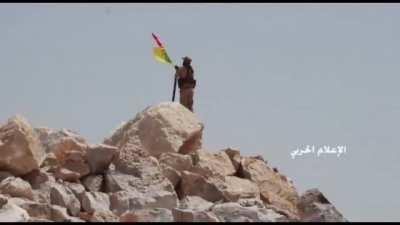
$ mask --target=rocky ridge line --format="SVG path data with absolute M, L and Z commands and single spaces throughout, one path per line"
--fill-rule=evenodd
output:
M 238 149 L 230 147 L 216 151 L 210 151 L 202 146 L 202 136 L 204 126 L 195 115 L 178 103 L 165 102 L 148 107 L 124 124 L 102 143 L 96 144 L 89 143 L 77 133 L 66 129 L 58 130 L 47 128 L 32 127 L 22 116 L 13 116 L 4 125 L 0 125 L 0 216 L 0 222 L 38 221 L 81 222 L 87 221 L 94 222 L 108 221 L 135 222 L 169 221 L 186 222 L 259 222 L 304 221 L 342 222 L 347 221 L 318 189 L 311 189 L 299 196 L 291 179 L 269 166 L 266 160 L 259 156 L 243 156 Z

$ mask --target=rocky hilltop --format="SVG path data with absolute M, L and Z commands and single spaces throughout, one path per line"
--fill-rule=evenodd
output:
M 229 147 L 216 151 L 211 151 L 202 146 L 203 123 L 191 112 L 178 103 L 165 102 L 147 108 L 122 125 L 101 143 L 95 144 L 88 143 L 85 138 L 74 132 L 66 129 L 56 130 L 40 127 L 32 127 L 22 116 L 14 116 L 0 126 L 0 221 L 38 221 L 99 222 L 103 221 L 140 222 L 154 221 L 203 222 L 266 222 L 293 221 L 347 221 L 318 189 L 310 189 L 300 196 L 290 179 L 273 168 L 260 156 L 245 156 L 237 149 Z

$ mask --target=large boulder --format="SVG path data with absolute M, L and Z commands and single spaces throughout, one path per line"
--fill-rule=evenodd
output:
M 158 159 L 159 163 L 162 164 L 166 165 L 180 172 L 180 171 L 189 170 L 193 167 L 192 158 L 190 155 L 185 155 L 177 153 L 162 153 Z
M 181 198 L 188 196 L 198 196 L 206 200 L 211 202 L 222 201 L 236 201 L 241 198 L 260 198 L 260 192 L 256 184 L 248 180 L 240 178 L 233 176 L 224 176 L 216 174 L 207 177 L 199 174 L 186 171 L 182 171 L 182 178 L 178 189 L 178 193 Z
M 120 222 L 172 222 L 174 221 L 172 213 L 170 210 L 163 208 L 155 208 L 151 209 L 144 209 L 133 211 L 128 211 L 121 215 L 120 218 Z
M 165 176 L 171 183 L 174 187 L 176 187 L 181 179 L 181 172 L 180 172 L 165 164 L 160 164 L 160 168 L 162 172 L 163 176 Z
M 46 156 L 44 160 L 40 166 L 42 168 L 46 168 L 48 170 L 53 170 L 59 166 L 60 166 L 60 163 L 57 158 L 53 152 L 48 152 L 50 153 L 46 153 Z
M 122 190 L 112 193 L 110 193 L 110 208 L 113 213 L 117 215 L 120 215 L 127 211 L 137 209 L 147 208 L 145 207 L 153 200 L 151 199 L 145 198 L 144 194 L 137 191 L 128 191 Z
M 0 209 L 0 221 L 3 222 L 27 222 L 29 219 L 30 218 L 28 213 L 23 209 L 20 207 L 16 205 L 11 203 L 7 203 L 2 207 Z
M 240 168 L 241 159 L 240 150 L 235 148 L 230 147 L 222 150 L 223 151 L 229 156 L 229 157 L 236 171 L 238 171 Z
M 55 170 L 55 174 L 54 175 L 56 179 L 60 179 L 64 181 L 74 182 L 78 182 L 80 177 L 81 177 L 81 174 L 77 172 L 72 171 L 68 169 L 60 167 L 59 167 Z
M 160 191 L 149 192 L 147 193 L 143 193 L 136 191 L 121 191 L 110 194 L 111 209 L 115 214 L 120 215 L 127 211 L 132 210 L 136 210 L 150 208 L 162 208 L 171 209 L 177 206 L 178 202 L 176 194 L 173 192 L 164 191 L 160 190 Z
M 54 176 L 50 173 L 46 171 L 41 168 L 42 169 L 38 169 L 34 170 L 27 174 L 22 177 L 25 181 L 28 181 L 33 189 L 38 189 L 42 186 L 41 185 L 47 182 L 55 182 L 55 180 Z
M 213 214 L 215 213 L 208 211 L 213 207 L 213 203 L 206 200 L 198 196 L 187 196 L 181 200 L 179 207 L 172 209 L 172 213 L 176 222 L 219 222 L 218 218 Z
M 48 153 L 53 153 L 56 157 L 58 161 L 62 164 L 65 162 L 65 158 L 66 154 L 70 151 L 79 151 L 84 153 L 88 147 L 88 144 L 84 138 L 75 132 L 67 129 L 57 130 L 42 127 L 40 128 L 35 128 L 35 132 L 39 137 L 40 141 L 44 147 L 45 151 Z
M 306 191 L 300 198 L 299 205 L 298 204 L 302 222 L 303 221 L 310 222 L 349 222 L 343 216 L 327 199 L 318 189 L 314 188 Z
M 212 212 L 218 217 L 219 221 L 224 222 L 277 222 L 285 216 L 277 213 L 271 209 L 261 208 L 255 206 L 251 207 L 243 207 L 238 203 L 230 202 L 228 203 L 223 203 L 215 205 L 212 209 Z
M 14 177 L 9 177 L 5 179 L 0 183 L 0 193 L 9 195 L 13 197 L 19 197 L 28 199 L 33 200 L 33 194 L 31 186 L 28 182 L 25 181 L 20 178 Z
M 179 208 L 186 209 L 190 209 L 196 211 L 206 211 L 210 210 L 214 203 L 208 201 L 198 196 L 185 196 L 180 202 Z
M 103 175 L 89 175 L 82 179 L 82 183 L 86 189 L 87 191 L 96 192 L 100 191 L 102 190 L 104 178 Z
M 89 161 L 91 160 L 86 157 L 86 151 L 83 151 L 71 150 L 66 152 L 65 152 L 63 156 L 64 158 L 62 163 L 61 161 L 61 167 L 67 169 L 71 171 L 79 174 L 79 178 L 83 177 L 89 174 L 90 172 L 90 168 L 88 162 Z
M 8 203 L 8 197 L 4 195 L 0 194 L 0 208 L 4 205 Z
M 71 216 L 68 215 L 67 210 L 66 208 L 57 205 L 53 205 L 41 203 L 31 202 L 25 202 L 20 205 L 20 207 L 26 210 L 30 217 L 37 219 L 44 219 L 57 222 L 70 222 L 73 220 Z
M 97 174 L 102 173 L 106 170 L 107 170 L 110 164 L 113 160 L 118 154 L 118 148 L 111 146 L 103 144 L 98 144 L 100 145 L 90 145 L 87 149 L 87 153 L 86 155 L 90 170 L 92 174 Z
M 125 153 L 129 153 L 129 157 L 128 154 L 124 155 L 128 157 L 123 160 L 119 159 L 115 161 L 116 170 L 120 171 L 124 173 L 129 174 L 144 180 L 150 180 L 159 179 L 164 176 L 162 176 L 162 171 L 156 158 L 149 156 L 137 157 L 135 153 L 125 151 Z
M 134 119 L 127 122 L 114 132 L 112 136 L 104 141 L 104 143 L 120 148 L 120 158 L 125 158 L 124 146 L 129 145 L 136 149 L 143 149 L 151 155 L 158 157 L 161 153 L 170 152 L 189 153 L 195 151 L 201 147 L 201 141 L 203 125 L 195 115 L 184 107 L 179 103 L 172 102 L 164 102 L 153 106 L 148 107 L 137 115 Z
M 37 183 L 38 184 L 32 186 L 33 189 L 34 201 L 40 203 L 44 203 L 51 204 L 51 197 L 50 199 L 51 188 L 55 185 L 53 184 L 57 184 L 54 177 L 52 176 L 48 176 L 49 180 L 47 180 L 43 182 Z
M 112 193 L 124 190 L 130 191 L 131 190 L 136 191 L 135 184 L 140 183 L 140 178 L 127 174 L 125 174 L 115 170 L 110 170 L 105 173 L 104 178 L 104 184 L 105 192 L 110 193 Z
M 73 182 L 68 182 L 64 181 L 62 184 L 68 188 L 74 195 L 77 199 L 81 201 L 81 199 L 82 195 L 86 192 L 85 189 L 85 188 L 82 184 Z
M 30 125 L 23 117 L 19 116 L 11 117 L 6 124 L 0 127 L 0 169 L 8 171 L 17 176 L 26 174 L 35 169 L 38 169 L 45 157 L 45 151 L 32 127 Z
M 87 212 L 104 211 L 109 211 L 110 209 L 110 199 L 108 195 L 104 193 L 100 192 L 86 192 L 81 196 L 82 202 L 82 209 Z
M 237 172 L 229 157 L 224 151 L 214 153 L 203 150 L 200 150 L 192 154 L 194 167 L 189 171 L 200 174 L 204 176 L 211 176 L 216 173 L 222 175 L 222 176 L 233 175 Z
M 219 222 L 218 218 L 216 216 L 213 212 L 200 211 L 196 211 L 191 209 L 185 209 L 175 208 L 171 210 L 174 218 L 175 223 L 176 222 Z
M 92 222 L 117 222 L 119 221 L 119 217 L 110 211 L 106 211 L 102 210 L 100 211 L 96 211 L 89 213 L 85 212 L 86 215 L 84 216 L 85 221 Z M 83 212 L 82 215 L 84 215 Z
M 123 190 L 128 191 L 138 191 L 144 193 L 152 191 L 158 191 L 163 190 L 171 192 L 174 192 L 174 188 L 171 183 L 168 179 L 162 176 L 152 179 L 145 179 L 127 174 L 125 174 L 115 170 L 109 170 L 105 175 L 105 191 L 109 193 L 110 192 L 115 192 Z
M 73 216 L 78 216 L 81 208 L 81 205 L 79 200 L 75 195 L 66 185 L 62 185 L 57 183 L 54 183 L 51 188 L 50 191 L 50 196 L 51 204 L 58 205 L 67 208 L 69 213 Z
M 225 187 L 222 192 L 225 197 L 226 200 L 235 202 L 239 200 L 241 198 L 260 198 L 260 193 L 259 189 L 256 184 L 252 182 L 249 180 L 240 178 L 233 176 L 226 176 L 224 180 Z
M 187 170 L 191 169 L 193 165 L 192 161 L 192 157 L 189 155 L 185 155 L 177 153 L 165 153 L 161 154 L 158 160 L 160 165 L 161 170 L 164 176 L 168 178 L 174 187 L 175 186 L 177 185 L 181 178 L 181 171 Z
M 187 171 L 182 171 L 182 178 L 177 191 L 180 198 L 187 196 L 198 196 L 208 201 L 213 202 L 219 201 L 221 200 L 225 200 L 224 193 L 220 190 L 224 189 L 223 182 L 223 178 L 219 177 L 212 177 L 206 178 L 199 174 L 194 173 Z
M 9 177 L 13 177 L 14 175 L 11 173 L 7 171 L 0 171 L 0 182 L 5 179 Z
M 257 184 L 260 191 L 260 195 L 262 200 L 267 204 L 272 205 L 277 208 L 281 212 L 285 212 L 286 215 L 290 217 L 296 218 L 298 214 L 297 207 L 299 197 L 297 192 L 293 185 L 286 179 L 284 179 L 282 175 L 270 168 L 264 161 L 254 157 L 242 157 L 240 170 L 239 172 L 239 176 L 250 180 Z

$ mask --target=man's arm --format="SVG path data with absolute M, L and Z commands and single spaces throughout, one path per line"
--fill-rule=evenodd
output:
M 186 69 L 183 67 L 181 67 L 175 66 L 176 71 L 176 75 L 179 79 L 180 78 L 184 79 L 186 76 Z
M 175 77 L 178 78 L 179 78 L 179 73 L 178 75 L 179 67 L 180 66 L 175 65 L 174 67 L 176 71 L 175 73 Z

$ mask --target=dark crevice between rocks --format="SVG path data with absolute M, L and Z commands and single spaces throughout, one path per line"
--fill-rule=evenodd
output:
M 200 142 L 199 144 L 202 134 L 201 136 L 201 132 L 196 134 L 191 137 L 190 137 L 186 140 L 184 142 L 181 146 L 178 151 L 181 154 L 188 154 L 200 148 L 201 146 Z
M 235 176 L 240 178 L 247 179 L 247 178 L 244 173 L 243 168 L 241 163 L 240 163 L 237 170 L 236 171 L 234 175 Z
M 325 197 L 322 193 L 319 193 L 318 197 L 317 195 L 317 198 L 320 203 L 327 204 L 331 204 Z
M 99 191 L 102 192 L 106 193 L 106 185 L 105 178 L 105 174 L 101 174 L 103 179 L 102 178 L 102 183 Z
M 183 192 L 181 188 L 182 179 L 179 179 L 179 180 L 175 186 L 174 185 L 174 189 L 176 193 L 179 200 L 185 199 L 183 198 L 185 197 Z

